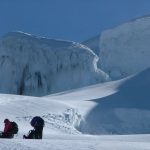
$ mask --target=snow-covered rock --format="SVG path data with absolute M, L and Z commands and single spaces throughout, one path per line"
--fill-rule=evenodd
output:
M 9 93 L 25 95 L 31 95 L 40 96 L 52 93 L 66 90 L 70 89 L 84 86 L 100 82 L 106 81 L 108 78 L 107 74 L 97 68 L 97 64 L 98 58 L 90 49 L 83 45 L 73 42 L 42 38 L 43 37 L 37 37 L 27 34 L 20 32 L 11 32 L 6 35 L 0 39 L 0 93 Z

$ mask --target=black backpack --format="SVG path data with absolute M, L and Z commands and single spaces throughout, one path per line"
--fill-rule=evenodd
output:
M 18 130 L 18 126 L 16 122 L 11 122 L 12 126 L 12 131 L 11 129 L 12 134 L 17 134 L 19 129 Z

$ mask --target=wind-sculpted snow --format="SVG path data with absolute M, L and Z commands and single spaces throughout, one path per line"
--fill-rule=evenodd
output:
M 75 88 L 84 86 L 100 82 L 108 81 L 108 76 L 102 71 L 97 68 L 97 64 L 98 58 L 90 49 L 83 45 L 73 42 L 42 38 L 19 32 L 12 32 L 0 39 L 0 93 L 9 93 L 24 95 L 31 95 L 40 96 L 48 94 Z

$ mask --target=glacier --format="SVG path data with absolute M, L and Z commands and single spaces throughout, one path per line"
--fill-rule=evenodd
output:
M 3 36 L 0 40 L 0 93 L 11 94 L 42 96 L 44 95 L 76 88 L 93 84 L 100 82 L 104 82 L 109 80 L 109 76 L 101 70 L 97 68 L 98 55 L 97 57 L 92 50 L 85 46 L 81 44 L 69 41 L 58 40 L 52 39 L 47 39 L 43 37 L 37 37 L 26 33 L 20 32 L 11 32 Z

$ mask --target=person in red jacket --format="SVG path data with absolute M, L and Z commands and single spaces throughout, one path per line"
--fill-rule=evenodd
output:
M 13 138 L 14 134 L 12 132 L 12 127 L 13 129 L 11 121 L 9 119 L 5 119 L 4 121 L 5 127 L 4 125 L 4 130 L 1 134 L 0 138 Z

